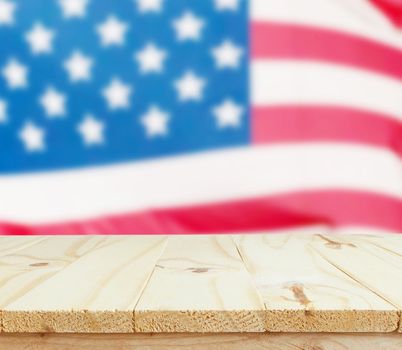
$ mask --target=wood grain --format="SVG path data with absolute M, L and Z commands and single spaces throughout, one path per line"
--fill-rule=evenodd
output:
M 2 255 L 0 258 L 0 308 L 3 309 L 10 304 L 23 296 L 55 274 L 71 263 L 75 261 L 90 250 L 108 239 L 97 237 L 85 237 L 63 236 L 56 239 L 41 237 L 32 237 L 29 239 L 26 237 L 0 237 L 0 244 Z
M 14 252 L 16 252 L 24 249 L 41 241 L 46 239 L 45 237 L 29 236 L 18 237 L 18 239 L 17 239 L 13 236 L 7 236 L 3 237 L 0 237 L 0 257 L 4 255 L 8 255 Z
M 393 306 L 357 282 L 325 260 L 310 247 L 309 243 L 316 236 L 292 235 L 247 235 L 237 240 L 238 247 L 247 267 L 253 278 L 256 286 L 264 301 L 266 309 L 265 316 L 266 330 L 271 331 L 308 332 L 391 332 L 396 330 L 399 319 L 397 311 Z
M 38 249 L 39 261 L 36 257 L 32 260 L 31 255 L 23 255 L 27 260 L 23 267 L 29 266 L 28 271 L 22 279 L 19 270 L 15 271 L 14 279 L 24 287 L 24 292 L 16 298 L 13 294 L 14 300 L 3 307 L 3 331 L 8 332 L 133 332 L 133 310 L 152 271 L 156 261 L 162 252 L 166 243 L 166 237 L 147 236 L 133 237 L 111 236 L 107 237 L 79 238 L 75 237 L 58 237 L 50 238 L 28 249 Z M 21 257 L 21 252 L 17 255 L 10 255 L 5 257 L 8 264 L 14 267 Z M 31 275 L 35 276 L 32 283 L 25 284 Z M 45 278 L 37 278 L 38 269 Z M 49 259 L 49 255 L 59 257 L 55 260 Z M 70 239 L 72 244 L 65 244 Z M 13 274 L 12 267 L 8 273 Z
M 211 236 L 97 236 L 21 237 L 0 237 L 0 332 L 75 332 L 80 333 L 103 332 L 107 333 L 158 332 L 395 332 L 401 323 L 402 297 L 402 236 L 344 236 L 296 235 L 249 235 L 232 237 L 228 235 Z
M 375 246 L 382 249 L 389 253 L 396 255 L 402 256 L 402 234 L 373 235 L 366 235 L 362 234 L 360 235 L 341 235 L 331 236 L 335 241 L 339 239 L 342 241 L 344 239 L 348 240 L 352 240 L 356 243 L 364 243 L 366 248 L 368 248 L 371 246 Z M 325 237 L 325 235 L 322 236 Z
M 316 235 L 310 245 L 326 260 L 365 287 L 389 302 L 399 310 L 402 310 L 402 255 L 400 255 L 402 248 L 402 240 L 397 238 L 383 239 L 373 239 L 361 237 L 353 235 L 347 236 L 332 236 Z
M 260 316 L 264 306 L 252 283 L 234 243 L 230 236 L 192 236 L 188 237 L 171 237 L 162 256 L 158 261 L 154 272 L 135 310 L 135 330 L 141 332 L 186 332 L 201 331 L 205 332 L 264 331 L 264 326 Z
M 301 333 L 285 334 L 240 333 L 222 334 L 193 334 L 173 333 L 171 334 L 90 334 L 37 334 L 33 335 L 11 334 L 0 335 L 0 350 L 127 350 L 233 350 L 363 350 L 402 350 L 402 336 L 397 334 L 317 334 Z

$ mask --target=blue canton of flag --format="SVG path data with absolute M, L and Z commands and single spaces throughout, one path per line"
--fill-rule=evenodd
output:
M 250 143 L 248 96 L 248 18 L 246 2 L 229 0 L 121 0 L 117 1 L 91 0 L 0 0 L 0 173 L 6 173 L 56 169 L 141 159 Z

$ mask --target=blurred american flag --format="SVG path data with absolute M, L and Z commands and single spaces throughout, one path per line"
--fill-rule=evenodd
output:
M 120 0 L 0 0 L 0 234 L 211 233 L 292 229 L 361 232 L 402 231 L 402 2 L 397 0 Z

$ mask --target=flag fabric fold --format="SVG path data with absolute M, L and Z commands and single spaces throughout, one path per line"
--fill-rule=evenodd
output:
M 275 231 L 288 229 L 309 230 L 313 227 L 324 227 L 327 232 L 402 232 L 402 6 L 391 0 L 201 0 L 189 3 L 183 0 L 122 0 L 118 2 L 82 0 L 69 1 L 38 0 L 33 3 L 21 0 L 0 0 L 0 219 L 0 234 L 183 234 Z

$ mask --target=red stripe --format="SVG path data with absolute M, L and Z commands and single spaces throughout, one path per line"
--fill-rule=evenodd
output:
M 257 231 L 308 225 L 323 224 L 333 228 L 352 225 L 384 229 L 396 232 L 402 232 L 402 201 L 391 197 L 364 192 L 333 190 L 324 191 L 309 191 L 255 198 L 239 201 L 224 202 L 171 209 L 164 209 L 77 222 L 30 227 L 18 225 L 0 225 L 0 234 L 18 234 L 22 235 L 35 234 L 163 234 L 218 233 Z
M 371 70 L 397 78 L 402 80 L 402 51 L 391 47 L 381 43 L 353 35 L 326 29 L 309 27 L 300 25 L 296 25 L 272 23 L 263 23 L 258 22 L 252 23 L 251 30 L 252 46 L 251 50 L 253 58 L 270 58 L 313 59 L 327 61 L 334 63 L 354 66 L 359 68 Z
M 379 8 L 391 21 L 394 25 L 400 28 L 402 28 L 402 1 L 400 0 L 371 0 L 373 4 Z
M 329 106 L 274 106 L 270 107 L 257 107 L 253 108 L 252 140 L 256 143 L 266 143 L 312 141 L 334 141 L 360 143 L 389 149 L 402 156 L 402 123 L 398 121 L 377 113 L 341 107 Z

